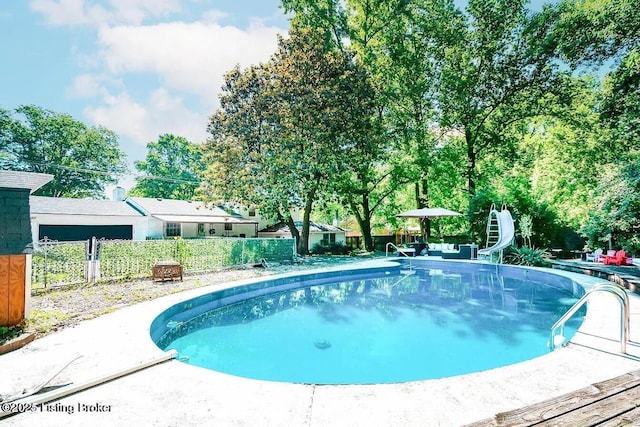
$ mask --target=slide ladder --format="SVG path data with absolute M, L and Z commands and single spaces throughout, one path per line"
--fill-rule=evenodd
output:
M 487 226 L 487 244 L 485 248 L 478 251 L 478 258 L 493 261 L 494 255 L 497 255 L 497 262 L 502 263 L 504 250 L 513 244 L 515 233 L 514 222 L 510 212 L 504 203 L 500 211 L 496 209 L 495 204 L 492 204 L 489 215 Z
M 487 237 L 486 247 L 488 248 L 493 246 L 497 244 L 500 239 L 500 226 L 498 217 L 499 213 L 495 207 L 495 204 L 492 204 L 486 229 Z

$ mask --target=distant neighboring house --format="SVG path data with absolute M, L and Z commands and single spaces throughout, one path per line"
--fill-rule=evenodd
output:
M 78 241 L 93 238 L 145 240 L 146 236 L 146 218 L 128 204 L 122 201 L 62 198 L 35 196 L 30 196 L 30 210 L 33 241 L 42 240 L 45 236 L 49 239 L 63 241 Z
M 124 201 L 147 219 L 147 227 L 146 234 L 147 238 L 168 238 L 181 236 L 185 238 L 200 237 L 256 237 L 258 228 L 258 221 L 251 219 L 247 219 L 236 213 L 230 213 L 218 207 L 209 207 L 201 202 L 151 198 L 129 197 Z
M 262 216 L 259 210 L 255 208 L 242 206 L 237 204 L 229 204 L 224 207 L 228 207 L 234 211 L 239 213 L 242 217 L 257 221 L 258 225 L 258 230 L 261 230 L 273 224 L 274 220 L 274 217 L 266 217 Z M 300 220 L 302 215 L 302 211 L 293 209 L 290 213 L 294 221 Z
M 310 222 L 309 237 L 309 248 L 311 249 L 315 245 L 319 243 L 326 245 L 337 243 L 346 244 L 346 230 L 341 227 L 313 222 Z M 288 225 L 282 222 L 262 229 L 258 231 L 258 237 L 271 238 L 291 238 L 292 236 Z M 302 229 L 302 221 L 294 221 L 296 227 L 301 233 Z

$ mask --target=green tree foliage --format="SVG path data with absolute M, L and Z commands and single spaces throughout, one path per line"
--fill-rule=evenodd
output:
M 350 164 L 353 171 L 351 184 L 342 191 L 346 205 L 355 216 L 362 232 L 366 247 L 370 248 L 370 230 L 376 221 L 374 217 L 395 204 L 393 199 L 399 189 L 409 182 L 415 182 L 415 203 L 418 207 L 429 206 L 430 187 L 429 182 L 437 166 L 433 162 L 439 135 L 432 131 L 438 86 L 436 57 L 455 22 L 456 13 L 451 2 L 394 0 L 385 2 L 370 0 L 353 0 L 345 2 L 297 0 L 282 2 L 287 11 L 296 13 L 292 25 L 311 25 L 324 27 L 334 37 L 329 40 L 338 49 L 344 49 L 345 43 L 355 52 L 357 60 L 367 69 L 371 85 L 375 91 L 376 124 L 381 131 L 380 136 L 361 144 L 362 162 Z
M 337 47 L 342 50 L 344 46 L 344 41 L 348 40 L 347 31 L 348 33 L 347 14 L 342 0 L 281 0 L 281 5 L 286 13 L 295 13 L 291 21 L 292 28 L 324 28 L 324 39 L 327 46 Z
M 596 208 L 591 214 L 590 219 L 582 231 L 589 237 L 589 244 L 590 248 L 606 247 L 622 248 L 636 255 L 640 254 L 640 161 L 636 160 L 620 168 L 612 168 L 607 174 L 603 175 L 596 193 Z
M 640 42 L 640 17 L 636 0 L 565 0 L 558 3 L 555 7 L 555 12 L 560 18 L 554 33 L 554 37 L 560 48 L 564 58 L 570 61 L 575 66 L 580 63 L 596 64 L 613 57 L 620 59 L 637 50 Z
M 391 69 L 385 50 L 390 46 L 386 41 L 389 36 L 405 29 L 395 25 L 405 13 L 408 2 L 404 0 L 397 0 L 388 2 L 362 1 L 346 2 L 347 11 L 338 10 L 335 15 L 347 17 L 341 21 L 346 27 L 342 32 L 348 36 L 350 48 L 355 52 L 356 59 L 367 71 L 371 95 L 363 94 L 362 98 L 367 97 L 371 102 L 374 126 L 356 142 L 356 157 L 359 161 L 348 164 L 350 171 L 339 190 L 342 199 L 356 219 L 363 236 L 365 249 L 373 250 L 372 230 L 374 225 L 374 216 L 379 213 L 386 203 L 391 202 L 398 188 L 420 176 L 414 167 L 407 166 L 413 162 L 413 157 L 403 144 L 407 142 L 400 133 L 389 132 L 389 112 L 403 95 L 399 93 L 391 94 L 389 81 L 404 82 L 403 76 L 398 74 L 403 68 Z M 405 61 L 404 66 L 416 66 Z M 423 108 L 425 103 L 421 102 L 419 108 Z
M 462 24 L 457 26 L 459 33 L 451 38 L 451 44 L 444 52 L 445 57 L 442 73 L 442 85 L 440 89 L 441 125 L 462 130 L 465 136 L 468 189 L 471 197 L 475 193 L 479 160 L 491 153 L 512 159 L 516 142 L 514 127 L 530 118 L 549 113 L 554 101 L 562 100 L 566 95 L 565 87 L 566 75 L 559 72 L 554 64 L 555 54 L 555 45 L 550 39 L 553 21 L 544 14 L 532 14 L 526 9 L 526 0 L 470 0 L 467 10 L 467 18 Z
M 576 229 L 586 221 L 591 203 L 591 195 L 597 184 L 601 171 L 601 165 L 610 162 L 611 152 L 603 148 L 602 140 L 608 133 L 600 122 L 596 110 L 596 98 L 599 93 L 598 86 L 589 78 L 581 88 L 577 84 L 572 104 L 566 109 L 553 117 L 547 117 L 531 122 L 532 131 L 522 137 L 520 145 L 522 152 L 518 163 L 530 176 L 533 192 L 540 201 L 554 207 L 562 221 Z
M 378 5 L 380 17 L 378 43 L 372 43 L 376 60 L 371 66 L 375 66 L 382 86 L 385 103 L 385 122 L 388 129 L 388 137 L 393 138 L 398 150 L 409 155 L 401 158 L 407 178 L 411 180 L 416 208 L 432 206 L 438 202 L 438 181 L 448 181 L 451 177 L 446 170 L 442 169 L 440 161 L 446 162 L 452 150 L 442 149 L 447 146 L 451 131 L 438 125 L 439 117 L 438 99 L 442 73 L 442 53 L 455 34 L 454 28 L 461 23 L 461 14 L 454 7 L 452 2 L 426 1 L 409 2 L 400 0 L 389 5 L 382 3 Z M 375 2 L 364 0 L 358 7 L 360 19 L 353 21 L 361 26 L 370 26 L 367 11 L 376 10 Z M 460 188 L 454 185 L 448 188 L 449 195 L 455 197 Z M 425 234 L 430 235 L 430 220 L 423 223 L 426 227 Z
M 638 14 L 632 13 L 635 0 L 566 0 L 535 13 L 528 10 L 526 0 L 470 0 L 464 12 L 449 0 L 345 0 L 282 0 L 283 9 L 292 14 L 292 35 L 301 33 L 308 27 L 324 29 L 314 42 L 320 53 L 348 57 L 352 75 L 358 75 L 359 88 L 340 95 L 315 71 L 323 66 L 299 71 L 313 61 L 304 56 L 305 48 L 291 42 L 291 50 L 282 49 L 269 63 L 229 73 L 221 110 L 211 118 L 211 161 L 212 189 L 227 187 L 225 199 L 243 201 L 284 220 L 293 207 L 308 211 L 341 202 L 353 216 L 366 238 L 374 227 L 396 225 L 394 215 L 407 208 L 438 205 L 463 212 L 468 205 L 468 219 L 475 240 L 483 241 L 490 203 L 506 203 L 515 215 L 532 218 L 531 246 L 574 249 L 583 245 L 566 226 L 576 228 L 585 223 L 595 202 L 592 193 L 611 163 L 628 163 L 637 158 L 640 103 L 638 93 Z M 617 67 L 605 80 L 572 74 L 577 64 L 599 64 L 614 57 Z M 350 161 L 322 150 L 331 140 Z M 455 219 L 442 230 L 464 233 Z M 324 125 L 342 114 L 341 130 Z M 332 110 L 316 107 L 330 99 Z M 323 116 L 323 125 L 313 120 Z
M 608 122 L 613 130 L 609 143 L 625 154 L 632 148 L 633 155 L 637 155 L 640 130 L 640 18 L 637 0 L 564 0 L 555 7 L 560 18 L 555 33 L 563 58 L 576 68 L 582 65 L 595 65 L 600 66 L 606 62 L 616 63 L 617 67 L 610 71 L 605 82 L 605 94 L 601 107 L 601 118 Z
M 147 144 L 147 152 L 145 161 L 135 161 L 135 168 L 144 175 L 135 178 L 137 184 L 128 192 L 132 196 L 173 199 L 178 200 L 193 200 L 200 183 L 203 172 L 205 168 L 202 158 L 201 147 L 189 142 L 186 138 L 167 134 L 160 136 L 157 142 L 151 142 Z
M 563 57 L 575 69 L 586 66 L 599 67 L 600 73 L 606 72 L 596 108 L 601 129 L 598 135 L 598 147 L 601 152 L 609 153 L 609 165 L 601 155 L 592 156 L 591 160 L 597 165 L 599 187 L 592 198 L 593 215 L 582 229 L 588 237 L 590 246 L 627 245 L 637 251 L 637 224 L 638 212 L 635 206 L 634 195 L 629 193 L 630 189 L 637 188 L 635 175 L 640 154 L 640 57 L 640 17 L 637 0 L 563 0 L 554 9 L 558 16 L 558 23 L 554 34 Z
M 104 198 L 105 185 L 117 183 L 117 178 L 126 171 L 125 155 L 119 148 L 117 134 L 102 127 L 89 127 L 69 116 L 29 105 L 16 108 L 13 113 L 0 109 L 0 166 L 4 169 L 53 174 L 54 179 L 35 193 L 44 196 L 81 198 L 85 197 Z
M 280 38 L 278 50 L 268 63 L 242 71 L 236 69 L 228 73 L 221 101 L 221 109 L 215 112 L 209 125 L 209 131 L 212 137 L 207 145 L 208 160 L 212 163 L 206 174 L 207 182 L 206 190 L 229 201 L 258 207 L 263 212 L 286 221 L 295 236 L 296 230 L 290 213 L 292 209 L 301 209 L 303 213 L 303 225 L 298 247 L 299 254 L 307 254 L 310 216 L 314 205 L 329 199 L 335 194 L 336 181 L 353 159 L 360 135 L 370 127 L 369 101 L 361 96 L 366 93 L 366 75 L 359 71 L 351 56 L 343 52 L 328 49 L 326 31 L 307 28 L 291 30 L 289 39 Z

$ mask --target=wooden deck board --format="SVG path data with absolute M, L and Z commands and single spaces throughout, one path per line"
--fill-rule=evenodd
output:
M 599 424 L 598 423 L 598 427 L 610 427 L 631 426 L 635 426 L 640 425 L 640 408 L 636 408 L 632 410 L 613 419 L 608 420 Z
M 610 425 L 625 425 L 626 419 L 636 420 L 639 414 L 635 414 L 640 404 L 640 369 L 569 393 L 528 406 L 511 411 L 496 414 L 494 417 L 466 425 L 467 427 L 532 426 L 579 426 L 596 425 L 605 421 L 615 423 Z M 617 419 L 623 424 L 615 424 Z
M 603 399 L 581 407 L 549 420 L 543 422 L 535 425 L 542 427 L 547 427 L 564 425 L 585 426 L 594 426 L 606 420 L 614 420 L 618 417 L 624 415 L 640 406 L 640 385 L 607 397 Z

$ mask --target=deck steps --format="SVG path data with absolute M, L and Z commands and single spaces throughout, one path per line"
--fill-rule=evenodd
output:
M 621 267 L 590 263 L 570 261 L 553 261 L 551 266 L 555 269 L 570 271 L 604 279 L 619 284 L 635 294 L 640 294 L 640 269 L 636 266 L 627 266 Z
M 464 427 L 541 426 L 605 426 L 640 425 L 640 370 L 636 370 L 609 380 L 594 384 L 558 397 L 546 400 L 539 403 L 511 411 L 497 414 L 493 417 L 470 424 Z

